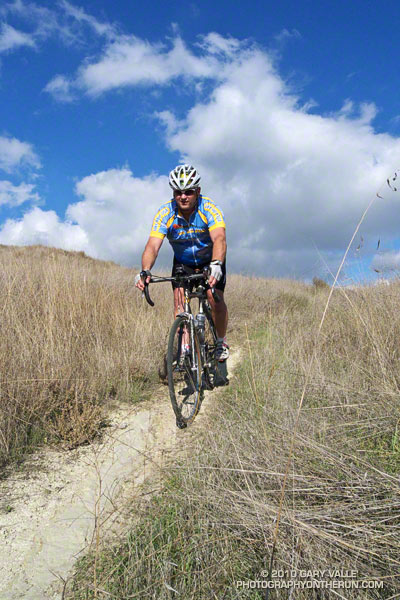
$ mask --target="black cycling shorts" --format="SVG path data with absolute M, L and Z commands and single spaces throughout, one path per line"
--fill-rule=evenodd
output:
M 182 266 L 188 274 L 193 274 L 196 272 L 202 271 L 205 267 L 209 265 L 209 263 L 204 263 L 203 265 L 199 265 L 195 267 L 185 265 L 178 261 L 174 258 L 171 277 L 176 274 L 176 269 L 178 266 Z M 226 283 L 226 261 L 224 261 L 221 267 L 223 275 L 214 288 L 224 292 L 225 287 Z M 182 286 L 174 282 L 172 282 L 173 289 L 177 288 Z M 193 288 L 194 282 L 191 285 L 191 289 Z

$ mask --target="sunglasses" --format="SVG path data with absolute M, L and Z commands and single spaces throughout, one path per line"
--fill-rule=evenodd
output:
M 192 195 L 196 193 L 196 189 L 188 189 L 186 190 L 175 190 L 174 192 L 176 196 L 180 196 L 183 194 L 185 194 L 187 196 Z

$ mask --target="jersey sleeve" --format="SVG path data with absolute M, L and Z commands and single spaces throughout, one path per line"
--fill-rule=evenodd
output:
M 220 227 L 226 228 L 223 212 L 214 202 L 207 198 L 204 198 L 204 202 L 202 207 L 205 218 L 206 217 L 209 230 L 210 231 Z
M 152 226 L 150 234 L 150 237 L 154 237 L 162 239 L 166 236 L 168 228 L 167 227 L 167 222 L 170 212 L 170 206 L 162 206 L 156 214 L 153 220 Z

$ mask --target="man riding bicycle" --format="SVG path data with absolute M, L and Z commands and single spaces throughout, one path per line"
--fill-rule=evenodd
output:
M 200 176 L 193 166 L 185 164 L 176 166 L 169 174 L 169 184 L 173 191 L 173 199 L 161 206 L 154 218 L 150 235 L 142 256 L 142 272 L 147 271 L 146 283 L 150 281 L 150 271 L 156 260 L 165 236 L 167 236 L 174 252 L 172 276 L 174 276 L 177 268 L 183 266 L 187 273 L 210 266 L 207 294 L 218 336 L 216 354 L 217 361 L 224 362 L 229 356 L 229 347 L 226 340 L 228 313 L 224 298 L 226 275 L 225 259 L 226 255 L 226 242 L 225 225 L 223 213 L 213 201 L 201 195 Z M 174 300 L 174 316 L 183 312 L 184 297 L 183 289 L 173 282 Z M 136 286 L 143 291 L 145 286 L 140 273 L 135 278 Z M 210 288 L 217 288 L 220 301 L 215 302 Z

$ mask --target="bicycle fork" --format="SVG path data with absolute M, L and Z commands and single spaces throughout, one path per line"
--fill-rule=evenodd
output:
M 184 356 L 183 351 L 183 345 L 189 341 L 190 342 L 189 346 L 191 350 L 191 363 L 192 365 L 190 369 L 193 372 L 198 371 L 200 366 L 196 358 L 195 333 L 195 327 L 194 318 L 192 314 L 188 312 L 183 312 L 178 315 L 186 318 L 189 322 L 189 331 L 182 331 L 179 337 L 178 343 L 180 355 L 182 357 Z M 196 379 L 197 382 L 197 376 Z

